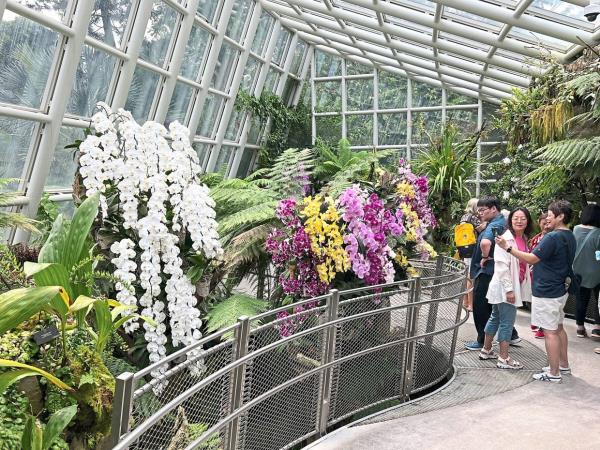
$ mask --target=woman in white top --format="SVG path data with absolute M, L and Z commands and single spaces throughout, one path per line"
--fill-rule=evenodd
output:
M 508 354 L 509 345 L 518 307 L 522 306 L 524 301 L 531 302 L 531 277 L 529 265 L 521 261 L 496 245 L 494 256 L 495 264 L 494 273 L 489 286 L 487 294 L 488 303 L 492 305 L 492 313 L 486 325 L 484 346 L 480 353 L 480 359 L 498 359 L 497 367 L 503 369 L 521 369 L 522 365 L 517 361 L 511 359 Z M 533 223 L 529 211 L 525 208 L 517 208 L 510 212 L 507 222 L 508 228 L 502 236 L 511 246 L 525 252 L 529 251 L 527 245 L 528 237 L 533 229 Z M 499 350 L 499 356 L 492 351 L 492 340 L 498 332 Z

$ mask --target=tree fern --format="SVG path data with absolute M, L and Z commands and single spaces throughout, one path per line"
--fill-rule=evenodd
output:
M 22 214 L 0 210 L 0 228 L 9 228 L 16 227 L 25 229 L 25 230 L 37 232 L 35 225 L 36 221 L 28 218 Z M 4 208 L 14 203 L 20 196 L 20 194 L 16 192 L 9 192 L 5 191 L 8 185 L 19 180 L 11 179 L 4 179 L 0 178 L 0 208 Z
M 267 309 L 267 302 L 248 295 L 235 292 L 232 296 L 218 303 L 212 307 L 207 316 L 207 332 L 213 332 L 229 326 L 235 324 L 240 316 L 245 316 L 252 317 Z
M 278 201 L 272 201 L 251 206 L 221 219 L 219 223 L 219 234 L 223 236 L 231 233 L 244 227 L 249 225 L 253 227 L 275 218 L 275 209 L 277 205 Z
M 540 160 L 560 166 L 566 169 L 586 174 L 594 178 L 600 177 L 600 137 L 593 137 L 588 139 L 569 139 L 553 143 L 541 148 L 537 152 L 537 156 Z

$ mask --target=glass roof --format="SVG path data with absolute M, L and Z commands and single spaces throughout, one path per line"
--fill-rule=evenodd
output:
M 540 73 L 547 65 L 548 57 L 565 63 L 584 48 L 582 43 L 597 44 L 600 38 L 599 27 L 585 19 L 582 11 L 588 0 L 434 0 L 259 0 L 263 7 L 282 20 L 285 26 L 298 30 L 302 38 L 313 44 L 341 55 L 367 58 L 375 65 L 383 64 L 405 71 L 407 76 L 432 78 L 454 86 L 471 89 L 476 79 L 475 88 L 487 87 L 486 95 L 502 99 L 515 86 L 526 86 L 531 76 Z

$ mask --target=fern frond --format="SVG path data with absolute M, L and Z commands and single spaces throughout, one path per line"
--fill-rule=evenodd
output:
M 596 136 L 588 139 L 569 139 L 553 143 L 539 149 L 536 153 L 536 157 L 540 160 L 560 166 L 570 170 L 576 170 L 583 171 L 590 174 L 594 177 L 600 177 L 600 137 Z
M 265 242 L 273 227 L 272 223 L 264 223 L 241 233 L 232 238 L 225 250 L 224 258 L 228 267 L 233 268 L 240 265 L 250 263 L 266 253 Z
M 219 235 L 226 235 L 241 228 L 251 226 L 256 226 L 275 218 L 275 212 L 278 202 L 276 201 L 270 201 L 255 205 L 234 213 L 221 219 L 219 226 Z
M 264 300 L 260 300 L 251 296 L 239 293 L 236 293 L 228 298 L 214 305 L 209 312 L 207 316 L 207 332 L 213 332 L 236 323 L 239 317 L 244 316 L 252 317 L 259 314 L 267 308 L 267 304 Z

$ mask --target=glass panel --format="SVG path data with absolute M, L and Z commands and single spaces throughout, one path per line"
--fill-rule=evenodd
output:
M 379 95 L 379 109 L 404 108 L 407 106 L 407 79 L 399 75 L 390 73 L 389 72 L 379 71 L 378 85 Z
M 68 200 L 64 201 L 56 202 L 60 214 L 63 214 L 64 218 L 71 219 L 75 211 L 75 204 L 73 200 Z
M 143 122 L 147 120 L 149 115 L 160 78 L 158 74 L 137 66 L 135 70 L 128 97 L 125 105 L 125 109 L 131 112 L 136 121 Z
M 349 75 L 372 74 L 374 70 L 374 68 L 370 66 L 359 63 L 352 60 L 346 60 L 346 74 Z
M 348 110 L 367 110 L 373 108 L 373 78 L 367 79 L 352 79 L 346 80 L 347 86 L 347 106 Z
M 226 31 L 226 35 L 237 42 L 240 41 L 245 29 L 245 25 L 252 5 L 252 0 L 236 0 L 233 6 Z
M 53 160 L 50 167 L 50 171 L 45 186 L 45 190 L 60 189 L 67 189 L 72 187 L 76 169 L 76 165 L 74 159 L 74 152 L 77 150 L 72 148 L 65 149 L 65 146 L 73 144 L 76 140 L 84 138 L 84 129 L 68 127 L 63 126 L 60 131 L 58 144 L 55 148 Z
M 194 89 L 191 87 L 182 83 L 177 83 L 173 93 L 165 121 L 165 126 L 167 126 L 174 121 L 178 121 L 185 124 L 185 120 Z
M 186 48 L 181 68 L 181 76 L 194 80 L 200 79 L 207 51 L 208 45 L 212 36 L 209 31 L 199 26 L 193 26 Z
M 506 145 L 502 144 L 494 144 L 490 145 L 481 145 L 481 156 L 482 178 L 486 180 L 496 180 L 503 177 L 508 166 L 496 164 L 506 157 L 507 155 Z
M 477 109 L 473 110 L 448 110 L 446 113 L 446 121 L 452 123 L 456 126 L 459 131 L 460 135 L 466 135 L 474 132 L 478 129 L 477 125 L 478 115 L 478 110 Z
M 325 81 L 323 82 L 315 82 L 316 99 L 315 112 L 326 112 L 341 111 L 341 81 Z
M 269 91 L 274 93 L 276 91 L 277 85 L 279 79 L 280 73 L 278 70 L 273 67 L 270 67 L 265 82 L 263 89 L 263 91 Z
M 227 174 L 230 165 L 230 161 L 236 149 L 235 147 L 227 146 L 222 146 L 217 157 L 217 159 L 214 170 L 215 172 L 219 172 Z
M 442 106 L 442 89 L 438 87 L 433 86 L 423 83 L 416 81 L 412 81 L 412 107 L 427 106 Z
M 575 5 L 566 1 L 558 0 L 534 0 L 531 6 L 554 12 L 560 14 L 564 15 L 571 18 L 581 19 L 584 17 L 583 12 L 584 8 L 581 6 Z
M 84 117 L 90 117 L 97 102 L 106 100 L 107 91 L 114 71 L 117 63 L 116 58 L 102 51 L 90 46 L 84 45 L 81 58 L 78 66 L 71 96 L 67 108 L 67 112 Z
M 18 16 L 5 9 L 0 28 L 0 101 L 39 109 L 48 78 L 58 40 L 58 35 L 44 27 L 30 20 Z
M 221 112 L 224 101 L 223 97 L 213 94 L 208 94 L 202 110 L 203 112 L 196 134 L 199 135 L 210 138 L 214 138 L 215 126 L 221 113 Z
M 533 32 L 529 30 L 517 27 L 512 27 L 508 36 L 530 43 L 541 44 L 545 46 L 549 46 L 559 50 L 564 51 L 575 45 L 570 42 L 558 39 L 557 38 L 539 33 Z
M 373 114 L 360 114 L 358 115 L 347 115 L 346 118 L 347 138 L 352 146 L 373 145 Z
M 273 53 L 271 62 L 277 65 L 282 66 L 284 61 L 283 60 L 283 55 L 286 54 L 287 47 L 291 36 L 289 32 L 286 29 L 282 28 L 279 34 L 275 48 Z
M 243 76 L 241 83 L 241 89 L 251 93 L 254 87 L 258 77 L 258 70 L 260 62 L 256 59 L 250 56 L 249 56 L 246 64 Z
M 60 21 L 64 18 L 69 1 L 67 0 L 16 0 L 16 2 L 31 9 L 38 11 L 49 17 Z
M 288 77 L 285 83 L 284 89 L 282 95 L 282 100 L 284 104 L 289 105 L 291 102 L 295 93 L 299 86 L 300 82 L 292 78 Z
M 298 40 L 296 45 L 294 49 L 294 54 L 291 66 L 290 67 L 290 73 L 297 75 L 300 75 L 301 67 L 303 60 L 304 55 L 306 51 L 306 44 L 304 41 Z
M 35 124 L 34 122 L 27 121 L 0 116 L 0 177 L 5 178 L 21 178 L 25 161 L 27 155 Z
M 386 114 L 378 114 L 378 141 L 379 145 L 405 145 L 407 136 L 407 122 L 406 113 L 390 113 Z
M 254 39 L 251 48 L 251 50 L 258 55 L 263 56 L 266 49 L 266 44 L 269 40 L 267 39 L 271 32 L 275 19 L 269 14 L 263 11 L 261 15 L 260 21 L 257 29 L 255 33 Z
M 248 134 L 247 141 L 248 143 L 258 145 L 261 137 L 263 126 L 264 126 L 257 117 L 252 117 Z
M 317 50 L 315 53 L 315 62 L 316 76 L 319 77 L 333 76 L 337 76 L 341 75 L 341 58 L 336 57 L 327 53 L 322 52 Z
M 214 21 L 216 9 L 220 2 L 213 0 L 199 0 L 197 11 L 198 14 L 206 19 L 208 23 L 212 23 Z
M 506 136 L 503 131 L 495 127 L 495 120 L 498 113 L 498 106 L 486 102 L 482 102 L 482 106 L 483 120 L 484 124 L 484 128 L 486 132 L 483 137 L 483 140 L 487 141 L 500 142 L 506 140 Z
M 336 145 L 342 137 L 342 118 L 339 114 L 334 116 L 316 116 L 316 136 L 322 139 L 331 145 Z
M 234 66 L 236 62 L 239 52 L 229 45 L 223 42 L 218 58 L 217 65 L 214 71 L 211 83 L 211 87 L 212 87 L 218 90 L 225 91 L 229 86 Z
M 240 110 L 234 109 L 232 112 L 231 116 L 225 135 L 225 139 L 236 142 L 239 138 L 239 134 L 241 129 L 241 125 L 245 116 L 245 112 Z
M 441 119 L 442 115 L 441 111 L 428 111 L 424 112 L 412 112 L 412 128 L 411 143 L 429 143 L 425 132 L 429 133 L 432 137 L 440 134 L 442 123 Z M 412 152 L 412 156 L 414 157 L 414 152 Z
M 192 146 L 198 155 L 200 164 L 204 171 L 210 155 L 211 146 L 207 144 L 203 143 L 193 143 Z
M 474 104 L 478 104 L 478 99 L 454 92 L 450 90 L 446 90 L 447 97 L 446 102 L 447 105 L 455 105 Z
M 236 178 L 244 178 L 249 175 L 250 165 L 252 161 L 254 154 L 254 149 L 245 148 L 242 155 L 238 169 L 236 174 Z
M 178 15 L 176 11 L 161 1 L 155 1 L 145 32 L 144 39 L 139 56 L 143 59 L 156 65 L 162 67 L 166 67 L 166 58 L 172 36 L 176 27 Z
M 119 47 L 127 24 L 132 2 L 129 0 L 95 0 L 94 9 L 91 19 L 88 26 L 88 35 L 109 45 L 115 47 Z

